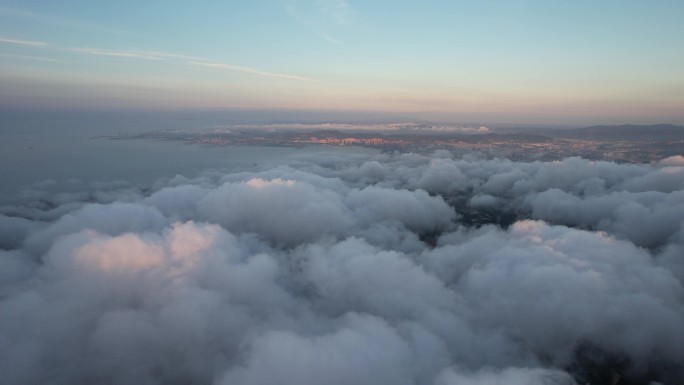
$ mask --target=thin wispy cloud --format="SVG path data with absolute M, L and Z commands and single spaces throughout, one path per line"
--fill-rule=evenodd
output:
M 20 59 L 31 60 L 49 62 L 56 62 L 63 63 L 66 61 L 56 59 L 39 56 L 27 55 L 14 54 L 0 53 L 0 57 L 11 58 Z
M 208 59 L 187 55 L 175 53 L 151 51 L 117 50 L 87 47 L 68 47 L 51 44 L 41 41 L 36 41 L 12 38 L 8 38 L 0 37 L 0 43 L 19 45 L 40 49 L 75 53 L 99 56 L 114 57 L 130 59 L 163 61 L 170 60 L 182 61 L 190 65 L 221 70 L 243 73 L 272 78 L 278 78 L 301 81 L 311 81 L 312 79 L 301 76 L 281 73 L 264 71 L 254 68 L 223 63 L 212 62 Z M 35 56 L 17 55 L 12 55 L 17 58 L 20 56 L 26 59 L 30 59 L 46 61 L 59 61 L 59 60 Z M 6 56 L 10 54 L 1 54 Z
M 209 61 L 209 59 L 189 55 L 174 53 L 155 51 L 124 50 L 115 50 L 96 48 L 71 48 L 70 51 L 90 54 L 94 55 L 123 57 L 148 60 L 161 60 L 176 59 L 196 61 Z
M 125 51 L 107 50 L 103 49 L 91 48 L 70 48 L 69 51 L 88 54 L 92 55 L 103 56 L 107 56 L 129 58 L 151 60 L 163 60 L 163 58 L 145 53 Z
M 35 24 L 40 24 L 48 26 L 57 27 L 63 29 L 76 30 L 91 33 L 104 33 L 109 35 L 128 36 L 140 37 L 140 35 L 132 32 L 130 30 L 116 29 L 104 26 L 99 23 L 89 22 L 81 20 L 76 20 L 69 18 L 52 14 L 48 14 L 22 8 L 13 7 L 13 6 L 0 5 L 0 15 L 13 20 L 20 20 L 26 23 Z
M 329 36 L 325 34 L 320 34 L 320 37 L 329 42 L 338 45 L 343 45 L 347 43 Z
M 345 42 L 334 36 L 336 31 L 349 25 L 352 13 L 352 8 L 346 0 L 291 0 L 286 4 L 285 8 L 292 19 L 308 28 L 316 35 L 327 42 L 338 45 L 346 44 Z
M 47 43 L 39 41 L 36 41 L 19 39 L 0 37 L 0 43 L 11 44 L 29 46 L 45 46 Z
M 166 52 L 152 51 L 131 51 L 132 53 L 149 56 L 160 58 L 169 59 L 179 59 L 195 61 L 210 61 L 209 59 L 188 55 L 183 54 Z
M 347 24 L 351 13 L 351 7 L 346 0 L 317 0 L 318 6 L 321 10 L 329 19 L 338 24 L 343 25 Z
M 253 74 L 262 76 L 280 78 L 293 80 L 306 81 L 310 81 L 314 79 L 312 79 L 300 76 L 279 73 L 267 72 L 248 67 L 239 66 L 231 65 L 220 63 L 204 62 L 198 61 L 190 61 L 189 64 L 208 68 Z

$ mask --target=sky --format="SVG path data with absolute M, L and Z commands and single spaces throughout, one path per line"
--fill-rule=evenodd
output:
M 254 109 L 376 111 L 398 114 L 416 114 L 437 119 L 508 123 L 684 123 L 684 2 L 680 0 L 638 1 L 634 0 L 576 1 L 545 0 L 421 1 L 285 0 L 188 2 L 178 0 L 97 2 L 82 0 L 0 0 L 0 109 L 162 109 Z

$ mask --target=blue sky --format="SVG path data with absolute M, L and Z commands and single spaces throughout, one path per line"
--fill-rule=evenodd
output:
M 9 108 L 123 108 L 150 109 L 207 108 L 242 108 L 387 111 L 392 112 L 426 112 L 442 118 L 503 122 L 571 123 L 576 122 L 684 122 L 684 0 L 637 1 L 633 0 L 573 1 L 549 0 L 356 1 L 346 0 L 182 1 L 176 0 L 99 2 L 79 0 L 5 0 L 0 3 L 0 103 Z

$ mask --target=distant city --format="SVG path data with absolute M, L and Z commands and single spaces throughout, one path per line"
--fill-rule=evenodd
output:
M 632 163 L 653 162 L 669 156 L 684 154 L 684 126 L 668 125 L 652 125 L 596 126 L 572 129 L 521 128 L 493 129 L 482 127 L 475 128 L 446 125 L 416 124 L 347 124 L 323 123 L 312 124 L 237 125 L 189 130 L 165 130 L 133 135 L 122 133 L 113 136 L 99 137 L 120 140 L 142 139 L 183 141 L 189 144 L 220 146 L 280 146 L 293 147 L 316 146 L 360 146 L 374 148 L 387 152 L 413 152 L 424 153 L 439 150 L 447 150 L 457 155 L 462 155 L 475 152 L 490 157 L 499 157 L 526 161 L 539 160 L 544 161 L 557 160 L 572 156 L 577 156 L 588 159 Z

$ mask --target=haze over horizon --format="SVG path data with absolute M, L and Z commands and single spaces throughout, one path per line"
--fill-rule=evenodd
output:
M 408 117 L 435 120 L 508 124 L 553 124 L 562 125 L 675 123 L 684 125 L 684 50 L 679 48 L 684 38 L 684 2 L 669 0 L 653 3 L 633 0 L 594 2 L 584 0 L 572 2 L 520 0 L 456 1 L 451 2 L 311 0 L 270 0 L 255 2 L 208 1 L 199 6 L 180 1 L 145 3 L 126 1 L 96 4 L 82 0 L 53 2 L 1 0 L 0 11 L 0 110 L 115 110 L 128 111 L 267 110 L 306 115 L 326 111 L 361 118 L 365 116 Z

